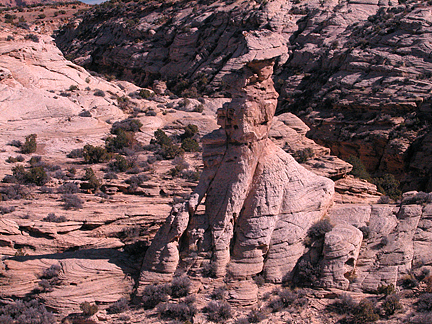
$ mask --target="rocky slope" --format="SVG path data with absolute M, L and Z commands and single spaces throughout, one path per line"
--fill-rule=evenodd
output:
M 265 321 L 269 323 L 318 323 L 365 322 L 364 316 L 371 316 L 380 323 L 430 323 L 431 259 L 431 195 L 421 192 L 406 192 L 398 205 L 379 196 L 376 186 L 348 175 L 351 166 L 330 154 L 330 150 L 304 137 L 311 129 L 292 113 L 285 113 L 273 118 L 277 96 L 271 80 L 271 58 L 280 57 L 287 47 L 276 40 L 271 48 L 256 34 L 245 34 L 244 50 L 221 75 L 230 97 L 186 99 L 165 95 L 163 81 L 154 86 L 156 94 L 124 81 L 110 81 L 65 59 L 55 46 L 52 39 L 33 25 L 30 30 L 17 29 L 8 24 L 1 24 L 0 39 L 1 96 L 0 177 L 5 180 L 0 187 L 0 313 L 17 299 L 37 299 L 56 312 L 56 318 L 66 323 L 171 323 L 179 320 L 200 323 L 215 321 L 230 323 Z M 117 153 L 111 160 L 90 164 L 78 156 L 69 158 L 65 155 L 88 144 L 101 147 L 112 142 L 114 126 L 129 117 L 142 123 L 133 136 L 133 145 Z M 204 170 L 200 154 L 192 152 L 174 160 L 164 159 L 153 134 L 159 127 L 172 137 L 165 142 L 176 145 L 188 124 L 197 125 L 203 148 Z M 30 134 L 37 134 L 37 151 L 26 155 L 16 145 Z M 120 314 L 111 313 L 107 308 L 123 296 L 131 308 Z M 96 303 L 100 309 L 94 316 L 84 316 L 80 308 L 83 302 Z M 174 276 L 176 280 L 169 282 L 170 298 L 164 285 L 148 286 L 156 278 L 166 280 Z M 175 293 L 182 282 L 189 282 L 188 291 L 196 300 Z M 89 166 L 102 186 L 96 191 L 87 175 Z M 143 255 L 168 215 L 168 222 L 161 229 L 142 265 Z M 49 175 L 42 182 L 28 183 L 43 170 Z M 116 164 L 122 157 L 131 165 L 127 172 Z M 281 286 L 280 281 L 304 288 L 293 290 Z M 357 303 L 364 298 L 369 298 L 370 308 Z M 64 192 L 73 192 L 74 200 L 67 202 Z M 197 185 L 196 169 L 202 170 L 201 182 Z M 338 307 L 349 313 L 341 316 Z M 227 299 L 233 304 L 228 312 Z
M 238 58 L 245 54 L 248 48 L 260 48 L 264 44 L 272 44 L 276 50 L 282 46 L 288 48 L 276 60 L 274 79 L 279 96 L 279 112 L 288 111 L 297 113 L 312 128 L 308 136 L 330 148 L 332 153 L 346 160 L 351 156 L 359 157 L 370 173 L 379 176 L 390 172 L 402 181 L 404 189 L 430 190 L 430 161 L 426 156 L 430 118 L 430 96 L 432 68 L 430 61 L 431 5 L 425 1 L 380 1 L 376 0 L 354 1 L 289 1 L 275 0 L 266 2 L 214 2 L 177 1 L 160 3 L 152 2 L 146 4 L 109 2 L 89 12 L 74 23 L 64 28 L 56 40 L 62 50 L 83 66 L 136 82 L 143 86 L 151 86 L 154 80 L 167 80 L 171 91 L 187 96 L 195 96 L 200 94 L 225 95 L 224 75 L 238 64 Z

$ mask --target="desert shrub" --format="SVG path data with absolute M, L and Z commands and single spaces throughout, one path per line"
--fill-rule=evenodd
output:
M 215 300 L 223 300 L 225 299 L 226 287 L 224 286 L 216 288 L 215 288 L 211 294 L 210 297 Z
M 55 213 L 49 213 L 47 216 L 42 219 L 42 221 L 48 222 L 52 222 L 57 223 L 66 222 L 67 220 L 68 219 L 64 216 L 56 216 Z
M 63 171 L 59 170 L 60 171 L 56 171 L 53 175 L 54 178 L 59 179 L 66 179 L 68 178 Z
M 207 263 L 203 263 L 201 267 L 201 272 L 204 277 L 214 278 L 216 275 L 216 270 L 214 264 L 210 262 L 205 262 Z
M 92 117 L 92 116 L 91 112 L 87 110 L 85 110 L 81 111 L 78 115 L 78 116 L 83 117 Z
M 69 86 L 68 91 L 74 91 L 78 90 L 78 86 L 76 85 L 70 85 L 70 88 Z
M 6 160 L 7 163 L 16 163 L 17 162 L 16 158 L 15 158 L 11 156 L 9 156 Z
M 256 283 L 258 287 L 262 287 L 265 283 L 266 282 L 264 277 L 262 275 L 258 275 L 254 277 L 254 282 Z
M 203 310 L 207 315 L 207 318 L 211 321 L 216 322 L 220 322 L 228 319 L 232 317 L 232 310 L 230 305 L 225 301 L 210 301 Z
M 96 304 L 92 304 L 88 302 L 84 302 L 80 304 L 80 309 L 81 309 L 84 316 L 91 316 L 97 313 L 98 311 L 98 307 Z
M 58 283 L 57 277 L 56 279 L 52 280 L 43 279 L 38 282 L 38 287 L 33 290 L 34 293 L 47 292 L 51 292 L 55 289 L 52 288 Z
M 420 314 L 415 316 L 411 318 L 410 319 L 409 323 L 414 324 L 428 324 L 432 323 L 432 313 L 423 313 L 425 314 Z
M 144 288 L 143 294 L 141 298 L 143 307 L 146 309 L 151 309 L 158 305 L 160 302 L 167 301 L 169 297 L 169 286 L 165 285 L 149 285 Z
M 151 91 L 147 89 L 141 89 L 139 92 L 139 96 L 144 99 L 147 99 L 154 96 L 154 93 Z
M 184 133 L 180 136 L 182 140 L 187 138 L 191 138 L 195 136 L 198 132 L 198 128 L 196 125 L 192 124 L 188 124 L 188 125 L 184 127 Z
M 344 293 L 337 298 L 334 303 L 330 304 L 327 308 L 328 310 L 338 314 L 347 314 L 352 313 L 352 312 L 355 308 L 357 305 L 356 303 L 350 295 Z
M 37 135 L 35 134 L 29 134 L 31 135 L 26 136 L 25 141 L 21 148 L 21 152 L 24 154 L 28 154 L 36 152 L 37 146 L 37 140 L 36 142 Z
M 307 303 L 303 290 L 292 291 L 289 289 L 285 289 L 277 291 L 277 297 L 271 301 L 270 300 L 269 306 L 272 311 L 275 312 L 279 311 L 290 306 L 296 306 L 294 307 L 303 306 Z
M 353 320 L 355 324 L 359 324 L 373 322 L 377 321 L 379 318 L 379 316 L 376 311 L 374 305 L 371 301 L 367 299 L 363 299 L 354 310 L 353 313 Z
M 333 226 L 328 218 L 323 218 L 323 219 L 315 223 L 310 227 L 308 231 L 308 236 L 312 239 L 316 239 L 314 240 L 321 238 L 328 232 L 332 230 Z
M 40 156 L 32 156 L 29 161 L 29 163 L 32 167 L 39 166 L 45 166 L 45 164 L 46 163 L 42 162 L 42 157 Z
M 135 165 L 136 166 L 133 166 L 126 171 L 127 174 L 139 174 L 141 171 L 139 167 Z
M 22 142 L 18 140 L 12 140 L 12 141 L 8 143 L 8 145 L 13 146 L 19 148 L 23 147 L 22 146 Z
M 187 296 L 189 294 L 191 283 L 190 279 L 186 276 L 179 276 L 181 277 L 176 277 L 172 280 L 171 287 L 171 296 L 175 298 Z
M 129 309 L 128 302 L 126 298 L 122 297 L 117 301 L 112 304 L 107 310 L 108 313 L 111 314 L 118 314 L 123 312 Z
M 397 310 L 401 310 L 403 308 L 400 302 L 400 299 L 398 295 L 394 294 L 390 295 L 388 295 L 383 302 L 381 306 L 382 309 L 385 315 L 388 316 L 393 315 Z
M 351 174 L 358 178 L 364 179 L 370 181 L 372 181 L 372 179 L 370 175 L 363 164 L 360 159 L 354 156 L 350 156 L 347 162 L 351 164 L 353 167 Z
M 427 276 L 424 279 L 425 285 L 426 283 L 425 291 L 428 293 L 432 293 L 432 275 L 424 274 Z
M 109 169 L 113 171 L 121 172 L 125 172 L 126 171 L 130 168 L 132 167 L 132 163 L 130 161 L 126 160 L 126 158 L 122 156 L 117 154 L 114 159 L 114 160 L 109 163 Z
M 404 288 L 405 289 L 411 289 L 416 287 L 420 284 L 419 283 L 413 274 L 410 273 L 401 277 L 398 281 L 398 284 Z
M 26 172 L 23 166 L 17 166 L 13 168 L 12 167 L 13 176 L 16 180 L 16 182 L 24 184 L 25 183 L 30 183 L 38 185 L 36 186 L 41 186 L 45 184 L 49 181 L 49 177 L 46 172 L 44 168 L 45 167 L 39 166 L 32 167 L 27 171 Z
M 261 309 L 260 309 L 255 308 L 251 310 L 247 317 L 249 323 L 258 323 L 266 319 L 267 315 L 265 311 Z
M 243 317 L 241 318 L 239 318 L 233 323 L 238 324 L 249 324 L 249 320 L 247 318 Z
M 15 211 L 15 207 L 13 206 L 5 207 L 7 206 L 0 206 L 0 214 L 2 215 L 14 212 Z
M 33 300 L 26 302 L 19 300 L 7 305 L 0 307 L 0 323 L 5 324 L 53 324 L 58 323 L 52 313 L 48 312 L 43 304 L 41 304 L 35 298 Z
M 200 150 L 200 148 L 198 142 L 194 139 L 190 138 L 186 138 L 182 141 L 181 148 L 186 152 L 196 152 Z
M 86 188 L 86 189 L 95 190 L 99 189 L 101 186 L 101 184 L 99 180 L 96 176 L 92 168 L 86 168 L 85 170 L 85 174 L 83 179 L 87 181 Z
M 378 286 L 377 291 L 378 294 L 385 294 L 387 296 L 395 293 L 396 292 L 395 288 L 393 284 L 388 284 L 390 285 L 382 285 Z
M 28 34 L 23 37 L 27 40 L 30 40 L 37 43 L 39 42 L 39 37 L 37 35 L 33 34 Z
M 157 116 L 157 115 L 156 111 L 152 110 L 147 110 L 149 111 L 146 111 L 145 115 L 148 116 Z
M 107 151 L 110 152 L 120 152 L 122 149 L 132 147 L 136 144 L 136 141 L 134 137 L 134 133 L 132 132 L 128 132 L 121 129 L 117 131 L 117 135 L 113 137 L 114 136 L 109 136 L 105 141 L 105 146 Z
M 62 199 L 62 200 L 64 204 L 62 205 L 66 208 L 64 209 L 79 209 L 83 208 L 83 201 L 77 196 L 73 194 L 63 194 Z
M 130 118 L 120 121 L 116 122 L 112 125 L 111 129 L 111 133 L 115 135 L 118 135 L 120 131 L 131 132 L 138 132 L 143 125 L 142 124 L 139 120 Z
M 162 150 L 160 152 L 161 156 L 165 159 L 174 159 L 175 157 L 183 155 L 184 151 L 178 145 L 172 144 L 173 145 L 166 146 L 162 146 Z
M 106 149 L 102 147 L 98 146 L 95 146 L 88 144 L 84 146 L 83 151 L 83 157 L 85 162 L 91 164 L 105 162 L 109 159 L 109 155 Z
M 105 172 L 104 179 L 118 179 L 118 177 L 116 173 L 111 171 L 110 171 L 106 173 Z
M 196 307 L 192 304 L 188 304 L 184 302 L 177 303 L 164 303 L 158 305 L 158 311 L 163 318 L 167 318 L 174 319 L 182 321 L 190 321 L 197 312 Z
M 425 293 L 421 295 L 420 295 L 417 302 L 417 310 L 421 312 L 431 312 L 432 310 L 432 293 Z
M 385 195 L 384 195 L 382 196 L 381 196 L 377 202 L 377 204 L 386 204 L 390 203 L 390 197 L 389 197 Z
M 365 239 L 369 238 L 371 230 L 370 229 L 368 226 L 363 226 L 358 229 L 362 232 L 363 236 L 363 239 Z
M 79 192 L 79 188 L 77 184 L 73 182 L 67 182 L 57 188 L 57 192 L 59 193 L 66 194 L 72 194 L 77 193 Z
M 172 145 L 172 141 L 164 131 L 160 129 L 158 129 L 154 132 L 155 142 L 156 143 L 162 146 L 165 145 Z
M 46 18 L 46 14 L 42 14 L 44 13 L 40 14 L 39 14 L 37 18 L 38 19 L 42 19 Z
M 6 161 L 6 162 L 10 163 L 21 162 L 22 162 L 26 159 L 21 155 L 19 155 L 15 157 L 9 157 Z
M 204 105 L 202 104 L 198 104 L 200 105 L 195 106 L 193 110 L 191 111 L 196 112 L 202 113 L 204 109 Z
M 99 89 L 95 89 L 94 96 L 96 96 L 105 97 L 105 93 L 104 91 Z
M 181 177 L 188 180 L 193 181 L 198 181 L 200 177 L 201 172 L 200 171 L 197 167 L 195 170 L 183 170 L 181 173 Z
M 31 195 L 29 191 L 26 187 L 19 184 L 14 185 L 5 187 L 0 187 L 0 200 L 6 201 L 9 200 L 17 200 L 27 198 Z
M 400 182 L 391 174 L 386 174 L 381 178 L 374 178 L 373 181 L 374 184 L 377 185 L 378 191 L 388 196 L 392 199 L 397 200 L 395 199 L 401 198 L 400 197 L 402 193 L 400 189 L 399 190 L 400 184 Z
M 295 268 L 295 275 L 293 281 L 296 286 L 305 287 L 313 287 L 317 282 L 319 280 L 321 271 L 319 262 L 314 263 L 308 260 L 302 258 L 297 264 Z
M 131 186 L 129 188 L 134 190 L 137 188 L 144 182 L 149 180 L 149 178 L 147 175 L 143 174 L 140 175 L 132 176 L 128 179 L 124 181 Z
M 83 154 L 84 150 L 82 149 L 73 149 L 68 155 L 67 153 L 67 157 L 70 158 L 82 158 L 83 156 Z
M 61 270 L 61 266 L 57 264 L 53 264 L 48 268 L 44 270 L 41 276 L 42 279 L 51 279 L 59 276 Z
M 292 154 L 294 155 L 293 156 L 298 163 L 303 163 L 307 161 L 315 156 L 315 154 L 312 148 L 303 148 L 305 149 L 298 150 Z

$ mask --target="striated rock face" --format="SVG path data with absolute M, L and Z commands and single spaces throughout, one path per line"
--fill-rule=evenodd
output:
M 227 76 L 231 86 L 230 90 L 233 100 L 218 110 L 218 123 L 222 127 L 203 138 L 203 151 L 204 169 L 198 185 L 188 202 L 174 207 L 166 222 L 155 238 L 145 257 L 140 281 L 144 283 L 160 278 L 155 272 L 165 274 L 165 278 L 170 278 L 176 270 L 182 271 L 181 255 L 184 261 L 192 255 L 210 258 L 210 266 L 217 277 L 224 277 L 228 270 L 231 278 L 246 279 L 263 272 L 267 280 L 277 282 L 289 276 L 304 251 L 303 241 L 309 227 L 322 217 L 332 202 L 334 187 L 332 180 L 316 175 L 302 167 L 288 154 L 267 138 L 277 101 L 277 96 L 271 78 L 274 61 L 269 59 L 249 62 L 240 70 Z M 195 211 L 205 196 L 205 212 L 203 216 Z
M 321 276 L 322 276 L 321 282 L 324 287 L 335 287 L 346 290 L 348 289 L 350 282 L 347 278 L 353 275 L 359 254 L 363 236 L 362 232 L 354 226 L 345 224 L 338 224 L 329 232 L 325 236 Z

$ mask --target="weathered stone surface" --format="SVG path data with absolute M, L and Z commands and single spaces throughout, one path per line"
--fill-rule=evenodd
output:
M 347 290 L 350 284 L 349 278 L 355 275 L 355 270 L 358 256 L 363 238 L 363 234 L 355 226 L 344 224 L 337 224 L 330 232 L 326 233 L 324 242 L 321 278 L 321 284 L 325 287 L 330 288 L 332 287 Z
M 183 254 L 192 253 L 211 253 L 211 267 L 217 277 L 225 276 L 227 269 L 234 278 L 247 279 L 263 271 L 269 281 L 281 282 L 283 277 L 289 276 L 304 249 L 301 243 L 312 223 L 321 218 L 331 203 L 334 190 L 332 181 L 316 175 L 300 166 L 291 156 L 278 147 L 267 138 L 276 105 L 276 96 L 271 79 L 273 63 L 271 59 L 246 63 L 241 70 L 226 76 L 233 100 L 218 110 L 218 123 L 222 127 L 203 138 L 203 151 L 204 169 L 200 181 L 189 201 L 175 208 L 145 256 L 140 282 L 145 283 L 154 277 L 148 271 L 173 274 L 179 262 L 179 247 Z M 193 214 L 204 196 L 206 209 L 203 216 Z M 184 231 L 186 236 L 182 246 L 178 242 Z M 257 297 L 247 295 L 248 301 Z M 185 232 L 185 222 L 190 224 Z

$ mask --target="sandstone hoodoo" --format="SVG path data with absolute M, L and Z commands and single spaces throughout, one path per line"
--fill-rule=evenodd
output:
M 232 100 L 218 110 L 218 123 L 221 127 L 203 138 L 203 151 L 204 169 L 197 187 L 187 202 L 174 206 L 165 224 L 161 227 L 145 257 L 140 281 L 144 283 L 156 280 L 170 280 L 174 274 L 198 271 L 207 261 L 213 275 L 220 277 L 228 276 L 233 279 L 248 279 L 255 275 L 262 273 L 268 281 L 277 282 L 289 278 L 297 262 L 304 252 L 303 241 L 310 226 L 323 217 L 332 202 L 335 184 L 330 179 L 318 176 L 302 167 L 288 154 L 267 138 L 277 103 L 277 94 L 273 86 L 272 76 L 274 61 L 270 59 L 249 61 L 240 69 L 226 76 Z M 199 212 L 199 205 L 205 197 L 205 212 Z

